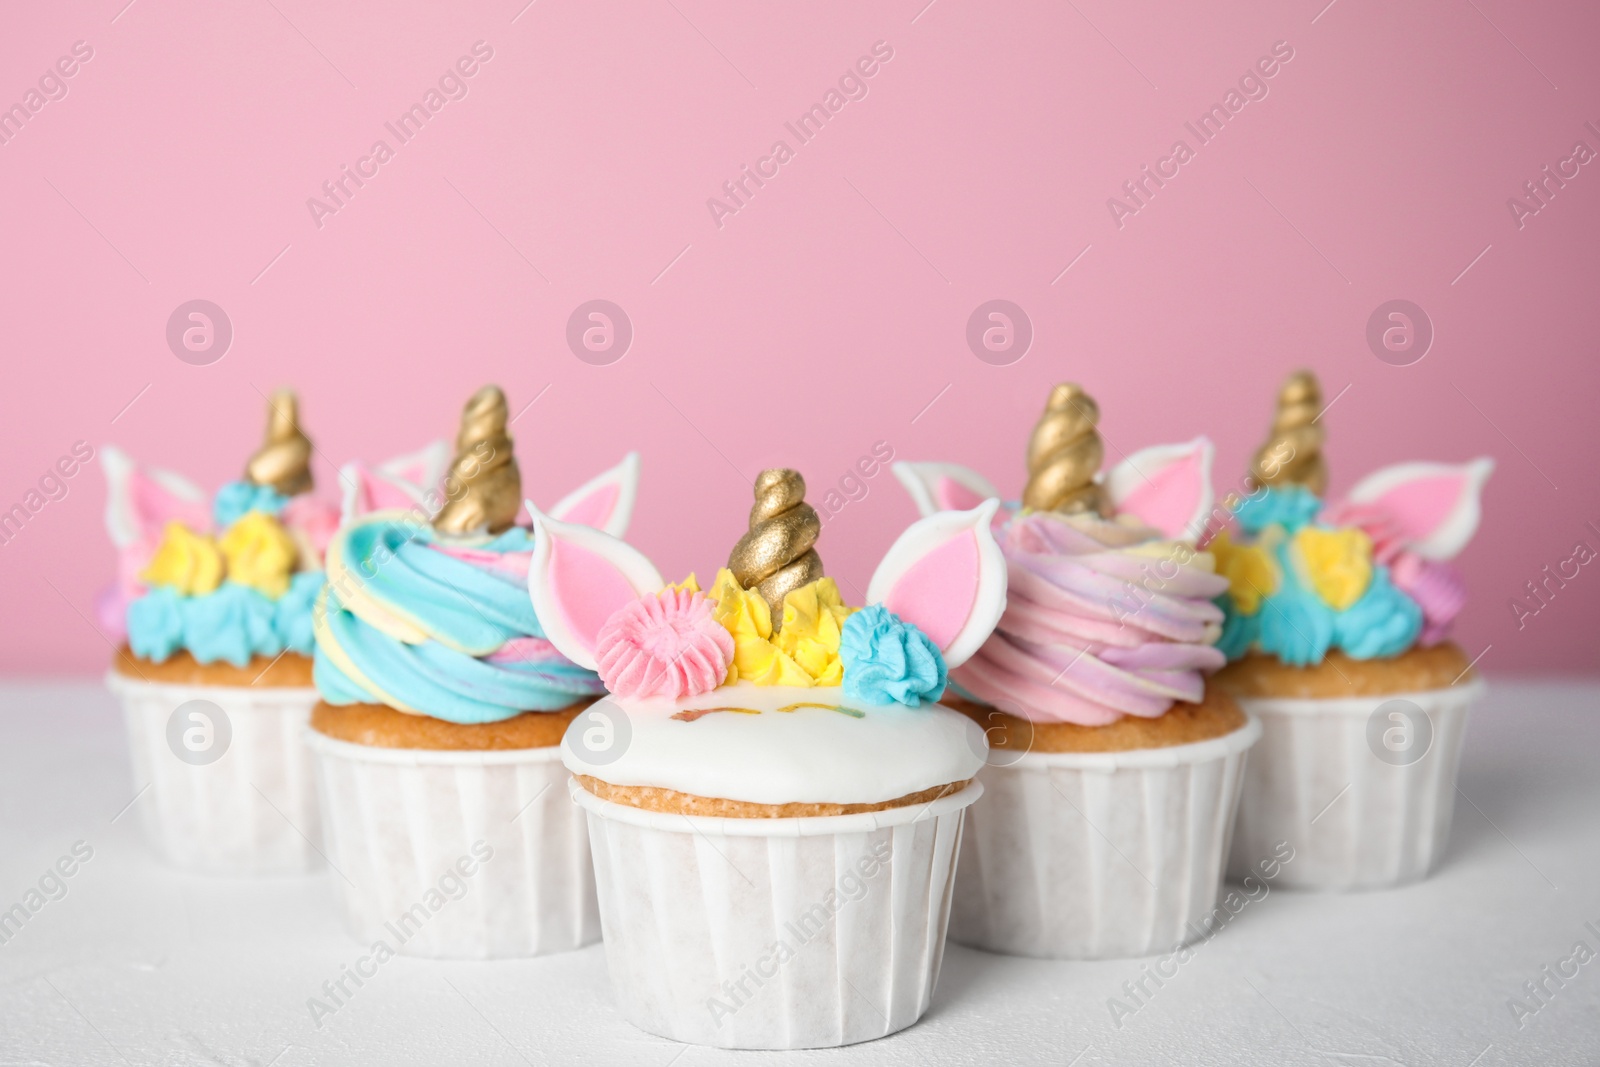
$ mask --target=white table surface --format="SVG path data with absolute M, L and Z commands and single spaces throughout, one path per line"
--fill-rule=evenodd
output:
M 335 915 L 327 874 L 250 882 L 185 875 L 164 867 L 146 847 L 133 812 L 118 815 L 133 794 L 119 713 L 97 683 L 0 684 L 0 910 L 11 906 L 77 839 L 90 843 L 95 855 L 0 953 L 0 1064 L 453 1064 L 634 1063 L 682 1067 L 735 1062 L 885 1064 L 1393 1064 L 1492 1067 L 1499 1064 L 1600 1064 L 1600 959 L 1587 965 L 1519 1028 L 1507 1002 L 1582 940 L 1598 952 L 1600 923 L 1600 683 L 1491 680 L 1491 694 L 1469 728 L 1453 836 L 1441 867 L 1428 882 L 1393 891 L 1327 896 L 1276 890 L 1246 909 L 1119 1029 L 1106 1002 L 1141 971 L 1139 962 L 1061 963 L 1005 958 L 950 945 L 933 1007 L 918 1025 L 893 1037 L 840 1050 L 797 1053 L 736 1053 L 678 1045 L 634 1030 L 614 1012 L 601 947 L 552 958 L 492 963 L 390 962 L 335 1016 L 314 1029 L 305 1000 L 357 954 Z

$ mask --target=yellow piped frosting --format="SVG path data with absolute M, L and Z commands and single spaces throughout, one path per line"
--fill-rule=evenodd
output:
M 1237 545 L 1231 539 L 1225 528 L 1209 544 L 1207 550 L 1215 560 L 1215 573 L 1229 580 L 1229 593 L 1238 612 L 1243 615 L 1253 615 L 1259 611 L 1262 600 L 1276 592 L 1279 584 L 1277 570 L 1269 552 L 1259 545 Z
M 280 598 L 288 589 L 298 555 L 295 540 L 276 518 L 260 511 L 252 510 L 231 525 L 216 545 L 226 561 L 227 576 L 232 581 L 253 588 L 272 599 Z
M 856 609 L 845 605 L 834 580 L 824 577 L 788 593 L 784 600 L 782 629 L 772 639 L 774 645 L 790 657 L 811 676 L 816 686 L 835 686 L 841 684 L 843 669 L 839 654 L 842 625 Z
M 140 578 L 150 585 L 167 586 L 184 595 L 193 596 L 212 592 L 220 585 L 224 572 L 223 556 L 211 536 L 195 533 L 180 522 L 172 521 L 166 525 L 162 540 Z
M 1357 602 L 1367 590 L 1372 580 L 1372 541 L 1366 533 L 1356 528 L 1327 530 L 1306 525 L 1295 534 L 1293 542 L 1305 571 L 1309 586 L 1335 611 L 1345 611 Z
M 789 592 L 784 599 L 784 628 L 774 636 L 770 610 L 759 590 L 742 588 L 730 569 L 720 569 L 707 595 L 714 603 L 713 616 L 734 638 L 735 653 L 728 681 L 747 681 L 757 685 L 814 686 L 836 686 L 842 683 L 842 665 L 838 656 L 842 623 L 856 610 L 845 605 L 833 580 L 823 578 Z

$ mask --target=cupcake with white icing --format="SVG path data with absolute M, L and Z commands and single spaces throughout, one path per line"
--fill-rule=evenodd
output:
M 647 560 L 609 537 L 538 517 L 532 598 L 551 641 L 575 662 L 595 665 L 612 694 L 575 718 L 562 745 L 574 799 L 588 815 L 608 961 L 621 1009 L 640 1028 L 677 1040 L 733 1048 L 831 1047 L 879 1037 L 913 1024 L 928 1006 L 940 965 L 963 812 L 983 790 L 973 779 L 987 750 L 980 729 L 940 703 L 951 666 L 966 660 L 992 630 L 1005 604 L 1004 560 L 989 530 L 996 503 L 920 521 L 894 544 L 869 585 L 866 608 L 846 606 L 813 547 L 820 526 L 797 472 L 771 469 L 758 478 L 750 529 L 706 593 L 690 580 L 667 588 Z M 582 591 L 591 609 L 568 607 L 563 591 Z M 604 594 L 615 608 L 602 618 L 592 608 Z
M 527 956 L 574 949 L 600 936 L 584 821 L 566 799 L 558 744 L 568 722 L 605 690 L 593 670 L 570 661 L 551 645 L 526 592 L 536 534 L 515 521 L 522 506 L 520 475 L 507 430 L 507 400 L 491 385 L 468 400 L 443 492 L 409 509 L 381 509 L 346 522 L 328 545 L 326 589 L 315 613 L 317 702 L 306 738 L 315 752 L 327 850 L 349 930 L 362 942 L 406 955 L 467 958 Z M 620 535 L 628 523 L 636 487 L 637 458 L 631 456 L 551 509 L 575 522 L 592 522 Z
M 1060 958 L 1130 957 L 1171 950 L 1204 933 L 1217 902 L 1246 754 L 1261 728 L 1206 679 L 1226 662 L 1216 646 L 1224 613 L 1211 601 L 1227 588 L 1208 553 L 1195 547 L 1212 510 L 1211 444 L 1206 439 L 1138 451 L 1102 477 L 1098 406 L 1077 385 L 1057 385 L 1030 439 L 1023 501 L 1009 509 L 997 533 L 1008 568 L 1009 604 L 994 634 L 952 677 L 953 704 L 983 726 L 994 751 L 979 778 L 987 792 L 969 815 L 951 925 L 954 941 L 1008 954 Z M 898 464 L 895 471 L 928 514 L 995 493 L 981 475 L 950 464 Z

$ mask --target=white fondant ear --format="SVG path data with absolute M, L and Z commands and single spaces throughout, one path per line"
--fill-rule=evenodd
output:
M 571 661 L 591 670 L 596 668 L 595 650 L 598 634 L 612 613 L 639 596 L 658 592 L 665 586 L 657 569 L 641 552 L 612 535 L 590 526 L 563 522 L 542 514 L 529 500 L 525 505 L 532 516 L 535 546 L 529 572 L 529 593 L 537 617 L 549 641 Z
M 941 649 L 949 669 L 960 665 L 978 650 L 997 625 L 1006 605 L 1007 564 L 990 527 L 1001 502 L 991 499 L 968 511 L 941 511 L 917 521 L 897 539 L 876 570 L 868 586 L 867 602 L 881 604 L 900 618 L 917 626 Z
M 986 478 L 974 470 L 957 464 L 932 462 L 897 462 L 892 465 L 893 473 L 911 495 L 920 513 L 925 516 L 942 511 L 971 510 L 989 498 L 997 498 L 1001 495 Z
M 1200 536 L 1214 504 L 1212 477 L 1214 445 L 1202 435 L 1187 443 L 1150 447 L 1137 452 L 1112 468 L 1106 478 L 1105 485 L 1117 513 L 1132 516 L 1170 538 L 1194 541 Z
M 1495 464 L 1491 458 L 1481 457 L 1467 463 L 1458 465 L 1424 462 L 1400 464 L 1380 469 L 1361 480 L 1348 495 L 1348 506 L 1379 517 L 1388 532 L 1405 547 L 1426 560 L 1448 560 L 1458 554 L 1475 533 L 1481 517 L 1481 491 Z
M 108 482 L 106 517 L 107 528 L 114 545 L 123 548 L 146 541 L 153 543 L 160 540 L 167 522 L 180 521 L 196 532 L 208 532 L 211 526 L 210 509 L 206 494 L 192 483 L 175 473 L 156 469 L 142 469 L 120 449 L 109 445 L 101 447 L 100 457 Z
M 566 496 L 549 511 L 550 516 L 564 522 L 591 526 L 619 538 L 625 535 L 636 499 L 639 475 L 639 454 L 631 451 L 618 465 L 600 474 Z
M 359 461 L 352 461 L 341 468 L 340 477 L 342 488 L 341 517 L 346 522 L 378 510 L 408 509 L 415 505 L 425 505 L 428 492 L 437 488 L 442 481 L 450 458 L 449 446 L 443 441 L 435 441 L 423 449 L 391 459 L 373 468 Z

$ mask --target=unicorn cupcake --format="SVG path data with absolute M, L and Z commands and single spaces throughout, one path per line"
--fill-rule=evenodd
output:
M 1467 714 L 1485 688 L 1466 655 L 1447 636 L 1466 599 L 1461 575 L 1450 563 L 1477 530 L 1482 488 L 1494 465 L 1487 457 L 1462 464 L 1410 463 L 1384 468 L 1359 481 L 1344 500 L 1328 506 L 1321 389 L 1312 373 L 1303 371 L 1290 376 L 1280 393 L 1272 430 L 1251 463 L 1251 494 L 1236 505 L 1234 528 L 1221 530 L 1209 546 L 1229 587 L 1219 601 L 1227 616 L 1218 647 L 1234 662 L 1214 679 L 1263 723 L 1266 735 L 1246 774 L 1231 869 L 1238 870 L 1275 840 L 1293 841 L 1298 859 L 1284 871 L 1283 884 L 1318 889 L 1379 888 L 1424 878 L 1444 850 L 1454 805 L 1454 785 Z
M 1227 588 L 1208 553 L 1195 546 L 1213 510 L 1211 443 L 1205 439 L 1138 451 L 1103 476 L 1098 405 L 1078 385 L 1056 385 L 1029 441 L 1023 500 L 996 515 L 996 534 L 1008 568 L 1008 605 L 994 633 L 950 678 L 957 696 L 946 700 L 984 728 L 993 750 L 979 778 L 987 791 L 968 816 L 950 934 L 958 942 L 1009 954 L 1061 958 L 1127 957 L 1169 950 L 1202 935 L 1215 907 L 1246 754 L 1261 728 L 1205 679 L 1226 662 L 1216 647 L 1225 615 L 1212 601 Z M 898 464 L 895 472 L 927 515 L 998 494 L 982 475 L 951 463 Z
M 99 598 L 97 611 L 106 630 L 122 641 L 107 682 L 123 703 L 132 749 L 136 784 L 151 795 L 139 801 L 147 833 L 169 861 L 186 868 L 228 874 L 293 872 L 316 865 L 318 830 L 309 765 L 299 737 L 316 699 L 312 678 L 312 605 L 322 586 L 322 554 L 340 518 L 340 505 L 315 494 L 310 465 L 313 446 L 299 425 L 297 397 L 286 389 L 270 397 L 265 442 L 247 464 L 244 478 L 224 485 L 212 498 L 174 472 L 143 469 L 113 446 L 102 451 L 110 485 L 106 521 L 119 553 L 119 581 Z M 370 470 L 357 463 L 346 468 L 345 478 L 397 491 L 418 491 L 406 477 L 429 480 L 428 452 Z
M 327 545 L 327 582 L 314 610 L 316 703 L 307 737 L 316 759 L 327 851 L 349 930 L 363 943 L 410 955 L 471 958 L 527 956 L 574 949 L 599 938 L 592 869 L 582 818 L 566 798 L 558 742 L 575 715 L 605 691 L 591 664 L 574 663 L 553 646 L 527 592 L 537 541 L 534 530 L 516 523 L 523 496 L 502 390 L 488 385 L 466 403 L 443 492 L 409 508 L 376 510 L 345 523 Z M 557 504 L 551 512 L 574 524 L 591 523 L 618 537 L 626 530 L 636 494 L 638 457 L 631 455 Z
M 1005 605 L 1005 561 L 990 529 L 997 503 L 923 519 L 897 539 L 870 580 L 866 608 L 847 606 L 814 547 L 821 526 L 795 470 L 767 470 L 757 479 L 749 529 L 705 593 L 693 579 L 668 587 L 645 557 L 598 532 L 535 515 L 537 540 L 529 591 L 550 641 L 574 662 L 595 666 L 611 694 L 573 720 L 562 745 L 573 798 L 588 817 L 609 969 L 623 1014 L 638 1027 L 679 1041 L 733 1048 L 831 1047 L 883 1036 L 913 1024 L 927 1008 L 939 970 L 963 812 L 983 791 L 974 779 L 987 751 L 981 729 L 940 703 L 950 668 L 966 660 L 991 632 Z

